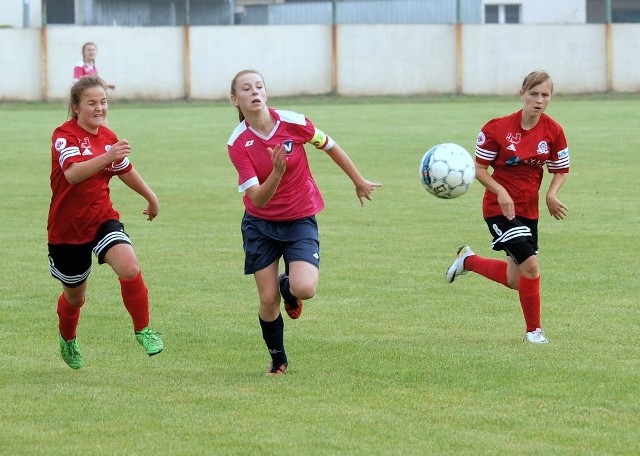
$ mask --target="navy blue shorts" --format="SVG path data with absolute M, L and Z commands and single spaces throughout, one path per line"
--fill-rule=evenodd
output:
M 516 217 L 512 221 L 503 216 L 497 216 L 485 219 L 493 238 L 492 249 L 498 251 L 503 250 L 519 265 L 531 256 L 537 255 L 538 251 L 538 220 Z
M 244 274 L 252 274 L 267 267 L 279 258 L 284 257 L 285 264 L 295 261 L 305 261 L 319 267 L 320 254 L 317 222 L 315 216 L 289 221 L 271 221 L 255 217 L 245 212 L 241 226 L 245 256 Z
M 80 286 L 88 277 L 91 271 L 92 259 L 91 255 L 92 251 L 96 255 L 99 264 L 103 264 L 105 255 L 109 249 L 115 245 L 124 243 L 132 245 L 129 237 L 124 231 L 124 225 L 117 220 L 109 220 L 99 227 L 95 240 L 85 244 L 48 244 L 48 250 L 49 264 L 51 275 L 62 282 L 66 287 L 73 288 Z

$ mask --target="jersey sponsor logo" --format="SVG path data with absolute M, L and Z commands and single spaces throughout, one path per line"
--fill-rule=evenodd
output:
M 245 143 L 245 147 L 248 147 L 253 145 L 254 144 L 254 140 L 250 140 Z
M 515 166 L 519 165 L 521 161 L 519 157 L 516 154 L 504 162 L 509 166 Z
M 57 138 L 59 139 L 56 139 L 54 147 L 55 147 L 56 151 L 61 152 L 66 146 L 66 139 L 62 138 Z
M 293 150 L 293 140 L 289 139 L 287 139 L 282 143 L 284 148 L 287 155 L 291 154 Z
M 565 149 L 558 153 L 558 158 L 564 158 L 569 156 L 569 150 L 567 149 Z
M 540 154 L 547 154 L 549 151 L 548 145 L 546 141 L 541 141 L 538 145 L 537 153 Z
M 485 134 L 481 131 L 480 131 L 477 137 L 477 145 L 483 145 L 486 140 L 486 138 Z
M 506 140 L 511 143 L 514 144 L 518 144 L 521 140 L 521 133 L 518 133 L 514 134 L 510 132 L 509 132 L 506 137 Z

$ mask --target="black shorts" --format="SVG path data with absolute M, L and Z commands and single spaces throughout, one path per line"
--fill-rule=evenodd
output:
M 284 257 L 285 264 L 295 261 L 305 261 L 319 268 L 319 236 L 316 218 L 312 216 L 292 221 L 272 221 L 261 219 L 245 213 L 241 226 L 245 256 L 244 274 L 252 274 L 265 268 L 281 257 Z
M 109 249 L 115 245 L 124 243 L 132 245 L 129 237 L 124 231 L 124 225 L 117 220 L 109 220 L 99 227 L 96 238 L 92 241 L 84 244 L 48 244 L 49 267 L 52 276 L 60 281 L 69 288 L 76 288 L 86 281 L 91 271 L 92 259 L 91 255 L 92 251 L 96 255 L 99 264 L 103 264 L 105 256 Z
M 485 220 L 493 237 L 492 249 L 498 251 L 503 250 L 512 258 L 518 266 L 528 258 L 538 254 L 538 220 L 519 217 L 509 220 L 505 216 L 488 217 Z

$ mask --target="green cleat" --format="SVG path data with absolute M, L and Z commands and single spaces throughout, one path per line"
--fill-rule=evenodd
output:
M 84 363 L 83 358 L 79 351 L 79 345 L 78 347 L 77 337 L 67 342 L 59 333 L 60 348 L 62 357 L 68 366 L 74 369 L 78 369 L 82 367 Z
M 149 356 L 155 355 L 159 353 L 163 350 L 164 345 L 162 339 L 158 337 L 160 333 L 157 333 L 146 326 L 142 331 L 134 333 L 138 342 L 143 346 Z

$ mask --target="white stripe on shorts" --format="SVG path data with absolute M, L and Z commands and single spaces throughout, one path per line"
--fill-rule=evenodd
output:
M 78 275 L 68 276 L 63 274 L 56 268 L 52 265 L 50 265 L 50 271 L 53 276 L 65 284 L 72 284 L 70 285 L 81 283 L 86 280 L 89 275 L 91 271 L 91 267 L 83 273 Z
M 520 237 L 524 238 L 529 237 L 532 235 L 529 227 L 523 226 L 514 227 L 501 234 L 498 238 L 493 241 L 492 246 L 502 243 L 508 243 Z
M 121 231 L 115 231 L 109 233 L 102 239 L 98 243 L 93 249 L 94 254 L 99 257 L 101 253 L 104 249 L 110 245 L 115 241 L 124 241 L 128 244 L 131 244 L 130 238 L 127 235 L 127 234 Z

